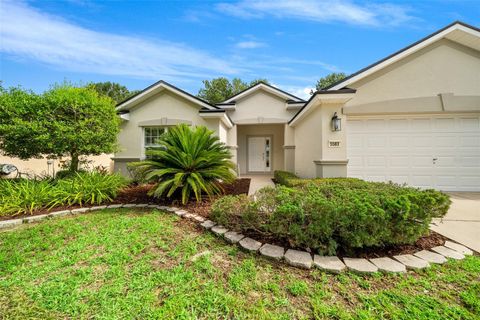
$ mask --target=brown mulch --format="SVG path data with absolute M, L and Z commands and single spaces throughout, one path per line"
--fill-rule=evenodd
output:
M 207 206 L 210 207 L 212 201 L 208 197 L 197 203 L 194 199 L 190 201 L 185 205 L 182 205 L 179 197 L 173 197 L 173 200 L 164 198 L 155 198 L 147 194 L 151 191 L 155 184 L 148 184 L 146 185 L 132 185 L 127 187 L 120 191 L 113 203 L 153 203 L 161 205 L 172 205 L 180 207 L 184 207 L 196 212 L 197 207 L 202 208 Z M 236 179 L 233 183 L 229 184 L 224 183 L 220 185 L 224 190 L 224 195 L 233 195 L 248 194 L 250 179 L 244 178 Z M 198 210 L 202 212 L 202 209 Z
M 403 254 L 412 254 L 419 251 L 423 250 L 427 250 L 437 246 L 442 246 L 448 238 L 434 231 L 430 230 L 429 235 L 419 238 L 414 244 L 410 245 L 409 244 L 403 245 L 389 246 L 378 248 L 379 247 L 367 248 L 363 248 L 356 251 L 352 253 L 348 253 L 348 257 L 370 258 L 374 258 L 387 256 L 391 256 Z M 340 256 L 347 256 L 347 253 L 339 253 Z

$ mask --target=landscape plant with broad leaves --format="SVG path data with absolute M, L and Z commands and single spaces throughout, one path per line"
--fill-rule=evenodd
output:
M 203 126 L 191 127 L 185 124 L 181 124 L 167 130 L 156 143 L 162 147 L 147 150 L 148 159 L 143 161 L 130 163 L 129 167 L 140 180 L 157 183 L 150 193 L 156 197 L 172 197 L 179 194 L 184 205 L 193 194 L 199 202 L 203 193 L 209 197 L 223 192 L 220 182 L 232 183 L 235 178 L 234 170 L 235 166 L 231 160 L 231 154 L 228 148 L 213 132 Z

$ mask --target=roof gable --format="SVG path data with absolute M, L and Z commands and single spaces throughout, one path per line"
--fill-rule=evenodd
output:
M 436 42 L 445 38 L 471 48 L 480 52 L 480 29 L 462 22 L 457 21 L 418 41 L 396 52 L 391 55 L 364 68 L 342 80 L 333 84 L 325 89 L 328 90 L 338 90 L 346 87 L 402 59 L 407 57 L 416 52 Z
M 161 80 L 151 85 L 135 95 L 117 104 L 117 111 L 125 111 L 137 105 L 158 93 L 166 90 L 187 100 L 199 106 L 199 108 L 203 108 L 211 110 L 218 110 L 219 108 L 201 99 L 162 80 Z
M 262 90 L 266 91 L 287 101 L 289 100 L 299 102 L 304 102 L 304 100 L 287 92 L 268 84 L 264 82 L 260 82 L 240 92 L 217 105 L 230 105 L 235 103 L 235 101 L 250 95 L 258 91 L 258 90 Z

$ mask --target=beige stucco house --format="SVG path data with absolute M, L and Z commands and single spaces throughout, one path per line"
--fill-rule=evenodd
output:
M 7 176 L 0 175 L 0 179 L 5 178 L 14 178 L 18 176 L 26 178 L 30 178 L 50 176 L 54 176 L 58 171 L 63 170 L 64 163 L 69 161 L 69 157 L 58 158 L 54 159 L 49 159 L 45 157 L 37 159 L 22 160 L 18 158 L 11 157 L 0 155 L 0 164 L 7 164 L 14 165 L 18 170 Z M 111 159 L 113 155 L 111 154 L 102 154 L 97 156 L 90 156 L 85 159 L 88 162 L 86 167 L 91 168 L 101 168 L 109 171 L 113 171 L 113 163 Z
M 420 187 L 464 191 L 480 191 L 480 30 L 460 22 L 456 22 L 388 57 L 363 69 L 325 90 L 314 93 L 307 101 L 264 83 L 257 84 L 217 105 L 211 105 L 164 81 L 159 81 L 118 106 L 118 111 L 123 120 L 119 141 L 121 149 L 113 158 L 115 170 L 127 174 L 126 163 L 144 158 L 146 147 L 154 145 L 156 137 L 170 126 L 180 123 L 206 126 L 215 132 L 231 150 L 239 175 L 272 174 L 274 170 L 285 170 L 293 172 L 302 177 L 356 177 L 376 181 L 392 181 Z

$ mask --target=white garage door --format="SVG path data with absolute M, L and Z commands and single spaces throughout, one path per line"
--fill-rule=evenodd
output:
M 415 116 L 407 116 L 349 117 L 347 121 L 347 139 L 348 175 L 372 181 L 391 181 L 423 188 L 432 188 L 448 191 L 480 191 L 480 114 L 463 114 L 461 115 Z

